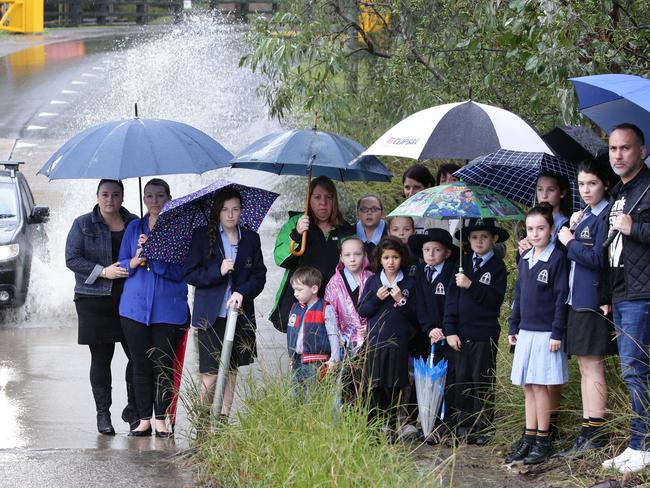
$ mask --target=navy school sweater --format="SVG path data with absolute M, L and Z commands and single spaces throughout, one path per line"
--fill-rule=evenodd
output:
M 538 260 L 533 267 L 529 269 L 528 260 L 522 257 L 519 264 L 519 274 L 516 282 L 513 307 L 509 325 L 509 335 L 516 335 L 520 329 L 544 332 L 551 332 L 551 339 L 562 340 L 566 326 L 568 286 L 568 267 L 565 253 L 554 247 L 546 261 Z
M 428 336 L 429 332 L 435 328 L 442 328 L 445 304 L 450 280 L 455 279 L 454 276 L 458 267 L 455 261 L 448 260 L 444 264 L 441 273 L 437 274 L 432 283 L 427 280 L 424 263 L 418 264 L 415 273 L 415 286 L 417 299 L 416 304 L 417 319 L 422 332 Z
M 379 272 L 369 278 L 364 288 L 359 307 L 359 315 L 368 319 L 368 347 L 371 352 L 379 348 L 408 348 L 411 326 L 415 326 L 416 322 L 414 277 L 407 276 L 407 271 L 403 269 L 404 278 L 397 283 L 406 299 L 406 304 L 396 308 L 394 299 L 390 296 L 381 301 L 377 296 L 377 292 L 382 285 Z
M 449 282 L 442 330 L 445 335 L 458 335 L 461 340 L 484 341 L 492 340 L 497 342 L 500 332 L 499 317 L 507 286 L 507 271 L 503 260 L 495 255 L 476 272 L 473 271 L 472 257 L 473 253 L 465 253 L 462 259 L 464 273 L 473 282 L 468 289 L 456 287 L 455 276 Z

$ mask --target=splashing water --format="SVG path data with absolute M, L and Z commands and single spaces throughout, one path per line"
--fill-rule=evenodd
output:
M 219 17 L 207 16 L 190 16 L 184 23 L 148 37 L 140 44 L 132 46 L 132 42 L 117 43 L 115 50 L 102 56 L 105 78 L 102 88 L 78 100 L 74 115 L 65 126 L 58 128 L 58 135 L 65 139 L 86 128 L 107 121 L 128 118 L 134 116 L 134 103 L 138 103 L 140 117 L 170 119 L 190 124 L 212 136 L 233 154 L 261 136 L 279 128 L 278 122 L 269 120 L 263 103 L 255 93 L 261 79 L 249 70 L 237 67 L 244 49 L 245 26 L 224 23 Z M 73 219 L 91 209 L 95 203 L 96 181 L 60 181 L 51 181 L 53 192 L 61 195 L 60 203 L 51 207 L 51 221 L 47 224 L 50 259 L 48 263 L 35 256 L 32 267 L 31 285 L 26 307 L 15 312 L 12 321 L 21 327 L 49 325 L 75 322 L 73 300 L 74 276 L 65 266 L 65 241 Z M 225 177 L 245 184 L 273 188 L 279 178 L 265 173 L 223 169 L 209 172 L 203 175 L 183 175 L 165 176 L 171 187 L 173 196 L 178 197 L 208 184 L 218 177 Z M 139 213 L 138 179 L 125 180 L 125 206 L 134 213 Z

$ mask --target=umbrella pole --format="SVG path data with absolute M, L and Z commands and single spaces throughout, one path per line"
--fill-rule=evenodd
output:
M 316 157 L 314 153 L 311 157 L 307 167 L 307 185 L 306 196 L 305 211 L 304 215 L 309 215 L 310 197 L 310 189 L 313 163 Z M 294 256 L 302 256 L 306 250 L 307 242 L 307 231 L 302 232 L 302 239 L 298 250 L 295 249 L 296 243 L 292 241 L 290 244 L 290 253 Z
M 462 266 L 463 246 L 463 219 L 461 216 L 460 220 L 459 241 L 460 250 L 459 267 L 458 271 L 459 273 L 463 273 L 464 271 Z
M 222 408 L 226 384 L 230 371 L 230 362 L 232 351 L 236 326 L 239 310 L 233 307 L 229 307 L 227 313 L 227 318 L 222 349 L 219 359 L 219 365 L 214 398 L 212 405 L 212 417 L 215 422 L 219 421 Z
M 141 220 L 143 217 L 143 194 L 141 177 L 138 177 L 139 196 L 140 216 Z M 145 233 L 143 229 L 141 233 Z

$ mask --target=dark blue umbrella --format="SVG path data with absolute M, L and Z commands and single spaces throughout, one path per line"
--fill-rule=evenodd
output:
M 477 158 L 453 174 L 464 182 L 488 188 L 511 200 L 531 207 L 535 202 L 537 177 L 542 173 L 548 173 L 564 177 L 568 180 L 571 190 L 574 210 L 578 210 L 580 206 L 580 197 L 576 187 L 576 181 L 577 177 L 575 164 L 542 152 L 524 152 L 502 150 Z
M 316 130 L 316 119 L 314 128 L 310 130 L 289 130 L 272 133 L 254 142 L 239 153 L 230 163 L 233 168 L 241 168 L 259 170 L 280 175 L 306 175 L 308 179 L 305 212 L 308 213 L 310 196 L 309 185 L 312 177 L 325 176 L 337 181 L 390 181 L 392 174 L 375 156 L 358 157 L 364 151 L 364 147 L 354 141 L 332 133 Z M 303 232 L 300 250 L 295 250 L 293 241 L 291 245 L 291 254 L 299 256 L 305 252 L 307 241 L 307 233 Z
M 623 123 L 631 123 L 637 125 L 644 133 L 646 141 L 650 140 L 650 79 L 640 76 L 621 74 L 602 74 L 573 78 L 569 80 L 574 84 L 579 103 L 577 109 L 609 134 L 614 126 Z
M 193 230 L 197 227 L 207 225 L 214 198 L 219 191 L 227 187 L 232 187 L 242 194 L 243 206 L 240 224 L 256 232 L 279 194 L 258 188 L 237 184 L 224 179 L 218 179 L 213 183 L 197 191 L 166 203 L 155 225 L 143 247 L 142 255 L 147 258 L 175 263 L 183 263 L 187 254 Z

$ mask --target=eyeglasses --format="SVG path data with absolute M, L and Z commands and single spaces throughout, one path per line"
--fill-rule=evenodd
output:
M 382 209 L 379 207 L 369 207 L 371 208 L 365 207 L 361 207 L 358 209 L 360 213 L 376 213 L 381 211 Z

